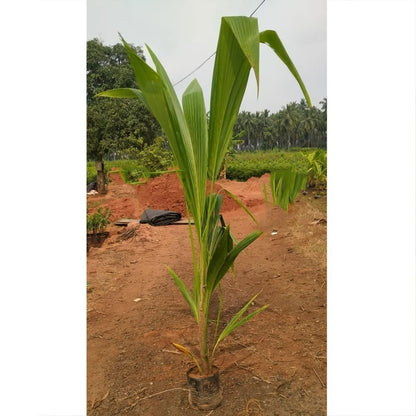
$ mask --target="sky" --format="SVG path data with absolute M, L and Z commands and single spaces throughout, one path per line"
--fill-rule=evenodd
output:
M 259 30 L 275 30 L 278 34 L 302 78 L 311 98 L 313 105 L 320 107 L 319 103 L 326 95 L 326 0 L 320 0 L 267 0 L 262 4 L 262 0 L 178 0 L 174 1 L 168 0 L 87 0 L 87 39 L 99 38 L 104 44 L 111 45 L 120 42 L 119 31 L 127 42 L 140 46 L 149 45 L 165 67 L 173 84 L 190 73 L 215 51 L 218 38 L 221 17 L 233 15 L 249 15 L 261 4 L 253 16 L 258 18 Z M 268 46 L 260 44 L 260 88 L 258 98 L 253 72 L 251 72 L 247 90 L 240 109 L 253 112 L 267 109 L 275 113 L 291 101 L 299 102 L 303 95 L 295 79 Z M 205 101 L 208 109 L 214 56 L 197 71 L 175 87 L 179 98 L 192 79 L 196 78 L 203 88 Z M 150 57 L 145 49 L 146 61 L 151 64 Z

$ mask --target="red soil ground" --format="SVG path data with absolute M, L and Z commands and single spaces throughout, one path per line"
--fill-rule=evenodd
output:
M 176 225 L 157 227 L 132 222 L 128 228 L 136 227 L 136 236 L 125 240 L 119 239 L 127 229 L 112 224 L 107 229 L 111 234 L 101 247 L 91 247 L 87 255 L 89 284 L 87 321 L 88 329 L 87 343 L 88 353 L 87 406 L 89 416 L 113 415 L 186 416 L 205 414 L 227 416 L 250 415 L 326 415 L 326 197 L 314 199 L 311 190 L 306 196 L 300 193 L 294 207 L 290 207 L 289 212 L 265 202 L 263 187 L 270 178 L 266 175 L 261 178 L 252 178 L 246 182 L 220 180 L 217 186 L 226 188 L 241 199 L 258 221 L 258 225 L 229 197 L 224 196 L 223 215 L 237 240 L 258 228 L 264 233 L 237 258 L 234 277 L 226 276 L 223 283 L 224 317 L 228 318 L 240 308 L 255 294 L 262 291 L 255 302 L 257 306 L 269 304 L 267 309 L 227 338 L 218 351 L 216 364 L 220 367 L 224 399 L 220 407 L 211 412 L 193 410 L 188 403 L 186 388 L 186 371 L 192 365 L 185 356 L 174 349 L 172 342 L 196 348 L 195 323 L 184 300 L 175 286 L 166 268 L 170 265 L 189 285 L 193 276 L 188 225 Z M 186 214 L 181 188 L 175 173 L 151 179 L 144 185 L 125 185 L 119 175 L 112 172 L 107 195 L 88 196 L 88 206 L 91 212 L 99 206 L 109 206 L 112 211 L 112 222 L 122 218 L 139 219 L 145 208 L 174 210 Z

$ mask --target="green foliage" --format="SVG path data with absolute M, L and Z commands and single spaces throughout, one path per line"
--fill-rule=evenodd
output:
M 326 185 L 327 177 L 327 152 L 321 149 L 318 149 L 308 154 L 304 154 L 305 157 L 308 163 L 308 167 L 307 171 L 308 175 L 308 187 L 317 186 L 322 186 Z
M 273 202 L 274 205 L 279 205 L 287 211 L 289 204 L 294 204 L 296 197 L 300 189 L 305 189 L 307 180 L 307 175 L 299 172 L 293 169 L 281 169 L 272 172 L 270 178 L 270 184 Z
M 103 210 L 100 206 L 95 213 L 91 215 L 87 213 L 87 232 L 91 232 L 95 234 L 105 231 L 106 227 L 110 222 L 110 218 L 113 212 L 107 207 Z
M 127 54 L 124 47 L 121 43 L 111 46 L 104 45 L 101 41 L 95 38 L 91 40 L 87 41 L 87 101 L 94 100 L 94 96 L 100 92 L 111 88 L 126 87 L 135 87 L 136 85 L 134 74 L 130 66 Z M 144 59 L 143 51 L 141 47 L 130 45 L 140 56 Z
M 86 174 L 87 178 L 87 185 L 97 180 L 97 174 L 94 162 L 90 162 L 88 163 L 87 164 L 87 170 Z
M 97 100 L 88 104 L 87 109 L 87 159 L 94 160 L 99 156 L 110 158 L 123 158 L 128 157 L 133 158 L 137 158 L 139 153 L 146 145 L 150 146 L 156 137 L 161 135 L 161 129 L 157 122 L 149 112 L 138 100 L 133 100 L 131 104 L 128 100 Z
M 151 176 L 155 176 L 156 173 L 160 171 L 165 171 L 172 166 L 173 162 L 173 155 L 171 151 L 167 147 L 166 139 L 160 136 L 155 139 L 154 143 L 149 146 L 147 144 L 144 148 L 140 153 L 138 158 L 143 166 L 149 171 Z
M 236 329 L 243 324 L 268 307 L 268 305 L 265 305 L 256 310 L 255 311 L 245 315 L 244 314 L 249 307 L 249 306 L 253 304 L 254 300 L 258 297 L 259 294 L 254 295 L 244 306 L 230 321 L 223 330 L 218 337 L 216 344 L 214 345 L 213 352 L 215 354 L 216 349 L 221 341 L 227 336 L 229 335 Z
M 99 161 L 120 156 L 134 158 L 138 157 L 138 151 L 142 150 L 145 145 L 151 145 L 156 137 L 162 134 L 160 126 L 143 103 L 138 100 L 131 102 L 124 100 L 98 100 L 94 95 L 109 88 L 126 87 L 136 88 L 137 84 L 124 46 L 120 43 L 113 46 L 105 46 L 97 39 L 87 41 L 87 159 Z M 130 48 L 144 59 L 143 52 L 140 48 L 130 44 Z M 94 175 L 89 175 L 90 179 Z
M 249 17 L 222 17 L 214 67 L 209 116 L 208 121 L 202 90 L 197 81 L 193 80 L 183 94 L 181 105 L 165 70 L 152 50 L 148 47 L 155 69 L 146 64 L 133 48 L 122 39 L 139 88 L 122 88 L 103 92 L 98 95 L 116 98 L 135 98 L 149 109 L 160 124 L 169 142 L 184 192 L 187 210 L 194 220 L 194 227 L 189 226 L 194 264 L 194 278 L 193 291 L 189 290 L 182 280 L 173 270 L 169 269 L 175 283 L 188 304 L 198 325 L 200 353 L 198 369 L 207 375 L 212 369 L 215 352 L 219 343 L 229 334 L 264 309 L 267 305 L 245 315 L 252 299 L 238 312 L 218 335 L 219 324 L 221 317 L 221 306 L 218 310 L 215 335 L 212 341 L 208 341 L 208 318 L 212 296 L 215 290 L 220 290 L 221 282 L 239 254 L 260 236 L 261 231 L 255 231 L 238 242 L 232 237 L 229 226 L 225 225 L 221 215 L 222 196 L 214 191 L 214 185 L 222 166 L 233 136 L 233 129 L 248 81 L 249 75 L 252 68 L 259 84 L 259 44 L 264 43 L 271 47 L 297 80 L 309 104 L 309 97 L 301 79 L 276 33 L 272 31 L 259 32 L 257 19 Z M 189 354 L 189 349 L 176 344 L 179 349 Z M 194 246 L 194 232 L 198 246 Z
M 140 162 L 140 160 L 125 160 L 121 161 L 118 161 L 123 163 L 116 163 L 121 166 L 118 170 L 122 178 L 125 183 L 132 183 L 132 184 L 140 182 L 141 180 L 145 182 L 150 176 L 149 170 L 144 167 Z
M 279 151 L 275 150 L 273 151 L 243 152 L 234 154 L 232 158 L 229 159 L 227 169 L 227 178 L 233 180 L 245 181 L 252 177 L 260 177 L 266 173 L 270 173 L 275 170 L 281 169 L 292 168 L 300 172 L 307 173 L 308 164 L 302 152 L 297 151 L 295 152 Z
M 306 153 L 304 149 L 290 149 L 290 151 L 280 151 L 276 150 L 268 151 L 246 152 L 236 152 L 228 159 L 227 178 L 231 180 L 245 181 L 252 177 L 259 177 L 266 173 L 270 173 L 275 170 L 288 168 L 292 168 L 300 172 L 307 173 L 310 166 L 307 158 L 309 154 L 313 153 L 317 149 L 313 149 Z M 123 177 L 126 182 L 137 182 L 140 178 L 153 177 L 165 172 L 173 165 L 173 155 L 163 143 L 159 146 L 162 140 L 157 139 L 154 145 L 146 147 L 141 151 L 138 151 L 138 159 L 107 160 L 105 163 L 106 171 L 110 170 L 115 167 L 122 173 Z M 96 174 L 94 162 L 87 162 L 87 184 L 95 180 Z M 151 155 L 145 155 L 148 151 Z
M 144 144 L 141 149 L 135 148 L 135 152 L 130 154 L 135 158 L 130 158 L 115 160 L 108 160 L 105 162 L 106 172 L 111 171 L 114 167 L 118 170 L 125 183 L 137 183 L 142 179 L 146 180 L 150 177 L 154 177 L 167 171 L 173 165 L 173 156 L 167 145 L 165 138 L 160 136 L 155 139 L 154 143 L 150 145 Z M 92 182 L 96 177 L 95 165 L 94 162 L 87 162 L 87 183 Z M 128 152 L 123 152 L 124 156 L 129 156 Z
M 86 174 L 87 178 L 87 185 L 97 180 L 97 173 L 95 165 L 95 162 L 87 162 L 87 169 Z M 111 166 L 109 166 L 105 165 L 104 167 L 105 183 L 108 183 L 108 178 L 107 174 Z

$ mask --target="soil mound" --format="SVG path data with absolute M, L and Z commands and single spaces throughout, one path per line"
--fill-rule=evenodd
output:
M 142 185 L 135 185 L 135 189 L 138 200 L 144 209 L 149 208 L 175 211 L 180 212 L 184 217 L 186 214 L 186 210 L 183 192 L 179 179 L 176 173 L 169 173 L 155 178 L 149 179 L 147 183 Z M 216 192 L 220 192 L 223 197 L 223 201 L 222 212 L 226 212 L 233 211 L 240 208 L 237 202 L 222 189 L 229 191 L 239 199 L 242 203 L 248 207 L 252 207 L 264 204 L 265 200 L 263 189 L 265 184 L 269 182 L 270 175 L 266 174 L 260 178 L 252 178 L 245 182 L 238 182 L 225 179 L 217 181 L 215 185 Z

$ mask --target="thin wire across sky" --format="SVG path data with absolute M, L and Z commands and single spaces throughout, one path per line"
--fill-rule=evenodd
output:
M 207 58 L 197 67 L 187 75 L 172 85 L 175 86 L 177 85 L 189 77 L 193 74 L 198 70 L 207 62 L 214 56 L 215 56 L 216 52 L 214 52 Z M 266 0 L 263 0 L 250 15 L 251 18 L 259 8 L 264 4 Z

